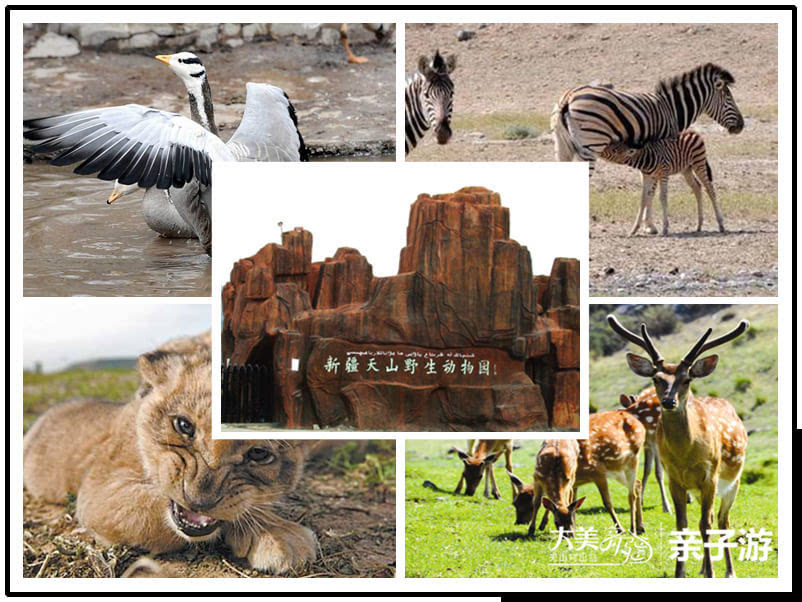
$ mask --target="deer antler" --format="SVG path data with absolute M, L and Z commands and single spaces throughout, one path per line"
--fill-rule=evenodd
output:
M 712 334 L 712 327 L 708 329 L 685 356 L 680 362 L 689 365 L 699 357 L 703 353 L 713 348 L 728 342 L 736 338 L 745 332 L 749 326 L 748 320 L 741 320 L 737 327 L 725 334 L 706 343 L 707 338 Z
M 641 337 L 630 331 L 619 322 L 614 315 L 610 314 L 607 318 L 608 323 L 612 329 L 622 337 L 644 349 L 649 355 L 654 365 L 659 367 L 663 363 L 663 358 L 653 343 L 649 335 L 645 324 L 641 324 Z

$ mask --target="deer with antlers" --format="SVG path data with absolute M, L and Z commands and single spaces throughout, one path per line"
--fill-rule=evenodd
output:
M 589 420 L 589 438 L 584 440 L 546 440 L 537 456 L 533 485 L 524 485 L 520 478 L 508 472 L 514 491 L 513 505 L 516 509 L 516 524 L 530 523 L 529 536 L 534 534 L 538 510 L 542 501 L 545 511 L 539 529 L 544 530 L 549 512 L 553 513 L 555 528 L 562 528 L 569 537 L 574 528 L 575 512 L 586 498 L 575 498 L 578 486 L 591 482 L 595 484 L 618 532 L 625 532 L 615 512 L 609 492 L 608 479 L 619 481 L 628 489 L 630 514 L 630 533 L 644 533 L 641 500 L 641 485 L 637 478 L 638 457 L 645 440 L 645 428 L 635 416 L 622 409 L 591 414 Z
M 513 440 L 468 440 L 469 453 L 455 447 L 450 448 L 449 453 L 457 453 L 463 463 L 463 471 L 455 491 L 458 495 L 465 483 L 465 495 L 472 496 L 475 492 L 484 475 L 485 484 L 484 497 L 489 498 L 489 485 L 492 480 L 492 494 L 495 499 L 500 499 L 500 493 L 496 483 L 493 467 L 494 462 L 504 453 L 507 472 L 512 472 L 511 454 L 513 450 Z
M 662 415 L 656 434 L 660 458 L 668 474 L 669 488 L 676 514 L 676 530 L 681 531 L 687 528 L 687 492 L 697 491 L 701 507 L 700 532 L 704 545 L 709 543 L 715 499 L 717 495 L 722 499 L 718 514 L 718 530 L 729 530 L 729 513 L 737 495 L 746 452 L 747 434 L 744 426 L 731 404 L 723 399 L 708 397 L 694 397 L 689 385 L 693 379 L 709 376 L 716 367 L 719 358 L 715 354 L 699 359 L 702 354 L 736 338 L 747 330 L 749 323 L 744 319 L 730 332 L 708 342 L 712 329 L 708 329 L 677 364 L 667 363 L 658 351 L 649 335 L 645 324 L 641 324 L 640 336 L 628 330 L 614 316 L 608 315 L 608 323 L 615 332 L 648 353 L 649 359 L 630 353 L 626 356 L 629 367 L 637 375 L 652 379 L 662 407 Z M 706 577 L 714 577 L 710 549 L 705 545 L 701 572 Z M 735 577 L 730 548 L 725 546 L 726 577 Z M 685 577 L 685 561 L 678 555 L 674 577 Z
M 663 512 L 671 513 L 671 509 L 665 489 L 656 436 L 657 428 L 659 424 L 661 415 L 661 406 L 654 387 L 649 387 L 642 390 L 637 396 L 621 394 L 620 403 L 626 411 L 634 415 L 645 428 L 644 459 L 643 475 L 641 481 L 643 490 L 645 491 L 647 480 L 654 465 L 655 477 L 659 487 Z

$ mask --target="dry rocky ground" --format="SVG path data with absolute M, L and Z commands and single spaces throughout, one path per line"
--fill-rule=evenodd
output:
M 729 69 L 737 80 L 732 90 L 747 124 L 739 136 L 730 136 L 705 116 L 694 127 L 705 135 L 718 196 L 729 233 L 718 234 L 709 200 L 705 199 L 705 231 L 695 234 L 695 201 L 681 177 L 672 178 L 669 196 L 671 236 L 626 236 L 635 218 L 640 194 L 640 176 L 632 169 L 604 163 L 599 166 L 591 182 L 590 217 L 590 295 L 769 296 L 777 295 L 777 131 L 777 26 L 767 24 L 413 24 L 406 26 L 406 73 L 412 73 L 419 56 L 439 48 L 441 53 L 456 54 L 454 136 L 447 146 L 439 146 L 429 137 L 409 156 L 410 160 L 439 161 L 553 161 L 553 146 L 549 130 L 549 116 L 556 99 L 568 88 L 597 79 L 632 91 L 651 90 L 660 78 L 677 74 L 709 61 Z M 476 35 L 465 41 L 458 41 L 458 32 L 468 30 Z M 659 200 L 654 206 L 659 219 Z

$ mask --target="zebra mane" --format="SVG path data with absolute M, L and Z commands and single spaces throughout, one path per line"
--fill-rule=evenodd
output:
M 432 61 L 432 67 L 436 72 L 441 73 L 446 71 L 446 64 L 444 59 L 439 52 L 439 49 L 436 51 Z
M 706 63 L 680 75 L 662 80 L 656 86 L 655 91 L 658 95 L 674 88 L 682 85 L 694 76 L 705 74 L 709 76 L 718 76 L 727 84 L 734 84 L 735 80 L 731 73 L 727 70 L 713 63 Z

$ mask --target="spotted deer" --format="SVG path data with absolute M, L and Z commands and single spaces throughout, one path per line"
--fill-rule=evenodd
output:
M 719 530 L 727 530 L 729 526 L 729 513 L 737 495 L 746 454 L 747 434 L 743 423 L 730 403 L 718 397 L 695 397 L 690 388 L 692 379 L 708 377 L 715 369 L 719 358 L 716 354 L 698 359 L 705 352 L 737 338 L 747 330 L 749 323 L 744 319 L 730 332 L 708 342 L 713 330 L 709 327 L 677 364 L 666 362 L 653 343 L 645 324 L 641 324 L 639 335 L 623 327 L 613 315 L 608 315 L 608 323 L 617 334 L 646 351 L 649 359 L 628 352 L 626 357 L 630 369 L 639 376 L 652 379 L 662 407 L 662 415 L 656 434 L 660 459 L 668 475 L 669 489 L 675 509 L 677 532 L 687 528 L 687 495 L 690 490 L 698 493 L 701 509 L 699 529 L 704 544 L 709 543 L 716 495 L 721 498 L 717 521 Z M 701 572 L 706 577 L 714 577 L 710 548 L 705 545 Z M 735 577 L 730 548 L 725 546 L 726 577 Z M 677 557 L 674 577 L 685 577 L 685 561 Z
M 454 446 L 448 453 L 457 453 L 464 465 L 462 474 L 455 490 L 457 494 L 461 492 L 464 482 L 465 486 L 465 495 L 472 496 L 475 492 L 484 475 L 485 485 L 484 496 L 489 498 L 489 485 L 492 480 L 492 494 L 495 499 L 500 499 L 500 493 L 496 483 L 493 467 L 494 462 L 504 453 L 505 457 L 506 468 L 508 472 L 512 471 L 511 455 L 513 450 L 513 440 L 468 440 L 470 454 Z
M 657 446 L 656 433 L 661 413 L 659 400 L 653 387 L 644 388 L 637 396 L 621 394 L 620 403 L 626 410 L 638 418 L 645 429 L 646 434 L 644 448 L 644 462 L 643 475 L 641 480 L 643 492 L 645 491 L 648 478 L 654 465 L 655 477 L 659 487 L 663 512 L 671 513 L 671 509 L 664 486 L 662 466 L 660 462 Z
M 630 533 L 644 533 L 641 502 L 641 483 L 637 478 L 638 456 L 645 440 L 645 429 L 638 419 L 624 409 L 590 414 L 588 440 L 549 440 L 544 443 L 537 457 L 533 485 L 525 485 L 515 474 L 509 473 L 515 492 L 513 502 L 516 509 L 516 524 L 530 523 L 529 534 L 534 534 L 538 510 L 542 500 L 545 510 L 539 529 L 545 529 L 549 510 L 553 514 L 556 528 L 572 532 L 575 523 L 574 514 L 585 498 L 575 498 L 578 486 L 591 482 L 595 484 L 618 532 L 624 531 L 615 512 L 609 493 L 608 477 L 618 481 L 628 489 L 630 514 Z

